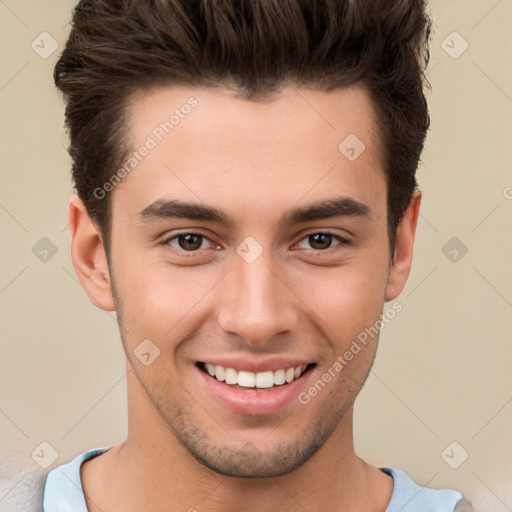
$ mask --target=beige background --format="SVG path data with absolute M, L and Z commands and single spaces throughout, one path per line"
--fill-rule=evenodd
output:
M 413 267 L 407 288 L 399 299 L 405 309 L 383 330 L 377 362 L 356 406 L 355 439 L 359 454 L 376 465 L 403 468 L 421 485 L 460 489 L 481 511 L 504 512 L 512 510 L 512 120 L 512 1 L 436 0 L 431 5 L 436 26 L 429 77 L 434 92 L 429 95 L 432 126 L 419 175 L 424 196 Z M 114 316 L 93 308 L 75 277 L 70 258 L 66 211 L 71 191 L 66 141 L 62 128 L 63 106 L 52 85 L 52 68 L 69 31 L 68 19 L 75 2 L 0 0 L 0 151 L 1 159 L 0 224 L 2 231 L 0 278 L 0 511 L 37 510 L 45 473 L 87 449 L 117 443 L 126 435 L 126 411 L 124 359 Z M 45 30 L 61 47 L 45 60 L 30 45 Z M 31 250 L 44 236 L 51 240 L 58 252 L 44 263 Z M 39 467 L 37 453 L 51 454 L 51 449 L 41 442 L 49 443 L 59 456 L 47 470 Z M 443 458 L 456 465 L 466 450 L 470 457 L 455 470 Z M 455 31 L 470 45 L 457 59 L 453 58 L 464 44 Z M 455 236 L 459 245 L 442 249 Z M 460 444 L 443 452 L 454 441 Z M 461 244 L 468 248 L 461 258 Z

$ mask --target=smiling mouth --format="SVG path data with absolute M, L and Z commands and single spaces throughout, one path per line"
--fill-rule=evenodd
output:
M 203 372 L 208 374 L 211 378 L 228 385 L 232 388 L 247 391 L 266 391 L 285 386 L 290 383 L 300 378 L 314 367 L 316 363 L 294 367 L 284 368 L 271 371 L 265 371 L 256 373 L 247 371 L 238 371 L 234 368 L 217 365 L 210 363 L 198 362 L 197 365 Z

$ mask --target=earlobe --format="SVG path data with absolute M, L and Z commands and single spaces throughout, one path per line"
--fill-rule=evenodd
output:
M 419 189 L 415 189 L 410 202 L 398 227 L 397 231 L 393 262 L 389 271 L 385 298 L 386 302 L 393 300 L 400 294 L 405 286 L 410 270 L 412 261 L 414 241 L 421 202 L 421 193 Z
M 101 232 L 96 224 L 89 215 L 80 197 L 74 196 L 70 202 L 68 212 L 72 240 L 71 245 L 71 254 L 74 267 L 78 277 L 93 304 L 99 308 L 108 311 L 114 311 L 115 307 L 111 287 L 111 280 Z

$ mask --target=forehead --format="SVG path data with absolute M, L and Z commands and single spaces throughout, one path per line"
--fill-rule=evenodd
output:
M 143 138 L 152 133 L 157 139 L 161 135 L 168 135 L 171 129 L 174 140 L 184 131 L 184 125 L 193 125 L 193 129 L 205 149 L 209 141 L 223 140 L 227 143 L 232 142 L 243 148 L 260 142 L 281 144 L 285 142 L 297 143 L 300 136 L 304 144 L 311 141 L 318 143 L 321 138 L 327 147 L 344 135 L 352 134 L 369 143 L 369 136 L 375 144 L 376 114 L 369 93 L 362 87 L 358 86 L 330 91 L 314 89 L 298 89 L 288 86 L 260 100 L 246 99 L 233 90 L 220 88 L 175 86 L 171 87 L 156 87 L 152 89 L 138 91 L 131 96 L 127 109 L 130 122 L 133 143 L 143 142 Z M 214 125 L 219 129 L 214 132 L 208 130 Z M 244 138 L 248 133 L 252 134 L 250 140 Z
M 385 196 L 385 180 L 378 141 L 375 135 L 375 111 L 368 93 L 362 88 L 356 87 L 328 92 L 311 89 L 287 87 L 261 102 L 240 98 L 233 90 L 179 86 L 158 88 L 133 95 L 127 109 L 130 128 L 130 149 L 137 151 L 145 146 L 151 148 L 116 189 L 115 194 L 127 194 L 142 207 L 167 192 L 186 198 L 195 198 L 212 204 L 236 196 L 240 205 L 256 201 L 262 208 L 273 206 L 277 197 L 284 203 L 295 203 L 306 194 L 312 202 L 334 190 L 367 203 L 375 192 Z

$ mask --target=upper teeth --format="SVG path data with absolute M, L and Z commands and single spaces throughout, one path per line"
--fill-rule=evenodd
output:
M 214 377 L 219 381 L 229 384 L 238 384 L 239 386 L 251 388 L 268 388 L 290 382 L 299 377 L 305 370 L 307 365 L 292 367 L 285 369 L 280 369 L 273 371 L 267 371 L 256 373 L 245 371 L 238 371 L 231 367 L 226 368 L 222 366 L 209 363 L 204 364 L 210 376 Z

